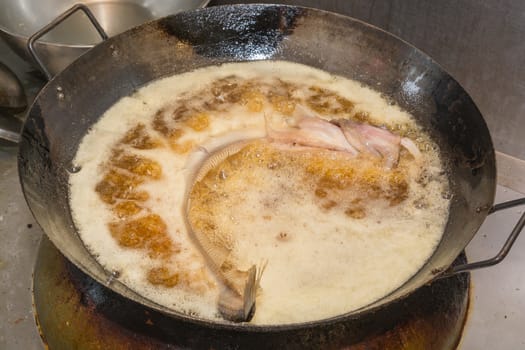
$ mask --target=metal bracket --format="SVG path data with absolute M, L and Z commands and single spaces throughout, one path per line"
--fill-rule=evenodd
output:
M 476 262 L 453 266 L 444 272 L 439 278 L 444 278 L 456 274 L 495 265 L 499 263 L 506 257 L 520 233 L 525 226 L 525 212 L 524 212 L 511 232 L 500 251 L 492 258 Z M 500 203 L 495 205 L 489 210 L 489 214 L 495 213 L 495 212 L 525 204 L 525 198 L 518 199 Z
M 64 12 L 48 24 L 28 38 L 27 49 L 32 58 L 46 76 L 48 80 L 51 80 L 53 76 L 49 71 L 41 59 L 36 52 L 35 48 L 35 44 L 37 40 L 60 24 L 74 13 L 80 10 L 84 12 L 103 40 L 107 40 L 108 36 L 91 11 L 86 5 L 78 3 Z

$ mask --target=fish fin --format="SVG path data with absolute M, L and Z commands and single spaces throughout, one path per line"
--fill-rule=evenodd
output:
M 207 175 L 210 170 L 217 167 L 220 163 L 233 154 L 237 153 L 241 150 L 247 145 L 249 141 L 244 140 L 229 144 L 222 148 L 216 151 L 209 154 L 208 158 L 205 159 L 196 173 L 194 178 L 192 188 L 195 183 L 200 181 Z
M 260 266 L 257 270 L 256 281 L 256 285 L 259 290 L 260 287 L 260 282 L 262 278 L 262 276 L 267 266 L 268 262 L 267 258 L 266 260 L 262 261 L 259 265 Z
M 245 286 L 243 298 L 244 300 L 243 304 L 244 312 L 247 318 L 250 314 L 254 314 L 256 301 L 257 291 L 259 287 L 259 281 L 257 278 L 258 274 L 258 270 L 254 264 L 248 271 L 248 277 Z
M 420 151 L 416 144 L 410 139 L 408 138 L 403 137 L 400 142 L 401 146 L 403 146 L 413 157 L 416 161 L 420 160 L 422 156 Z
M 239 295 L 243 295 L 246 283 L 249 278 L 250 269 L 246 271 L 242 271 L 235 268 L 234 264 L 227 258 L 220 267 L 220 272 L 223 278 L 225 283 L 231 288 L 235 290 Z
M 211 242 L 209 239 L 200 237 L 198 240 L 208 258 L 213 262 L 216 267 L 223 265 L 226 260 L 231 252 L 231 249 L 227 248 L 223 246 L 219 246 Z

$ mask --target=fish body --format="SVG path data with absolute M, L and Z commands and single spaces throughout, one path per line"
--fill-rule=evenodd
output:
M 247 322 L 253 317 L 257 292 L 264 267 L 258 268 L 254 264 L 247 270 L 241 270 L 237 269 L 231 259 L 232 248 L 227 237 L 219 230 L 214 230 L 212 234 L 202 232 L 194 227 L 189 217 L 191 206 L 191 191 L 195 184 L 203 180 L 208 173 L 225 159 L 238 152 L 251 141 L 246 139 L 228 144 L 223 147 L 217 147 L 210 152 L 205 147 L 198 150 L 207 154 L 200 163 L 196 164 L 190 171 L 191 184 L 186 190 L 183 208 L 183 216 L 187 230 L 201 248 L 211 268 L 225 285 L 219 296 L 218 305 L 219 311 L 225 319 L 234 322 Z
M 220 165 L 224 160 L 240 151 L 254 140 L 263 139 L 278 147 L 291 150 L 316 149 L 326 149 L 338 152 L 344 152 L 352 157 L 362 154 L 383 158 L 387 168 L 395 167 L 398 163 L 400 147 L 405 147 L 417 161 L 420 154 L 418 148 L 411 140 L 396 135 L 385 129 L 370 125 L 349 120 L 327 120 L 311 115 L 297 117 L 293 125 L 278 129 L 273 129 L 266 119 L 266 132 L 262 134 L 260 130 L 234 132 L 216 137 L 206 144 L 200 146 L 190 155 L 187 168 L 189 185 L 186 190 L 183 208 L 183 216 L 187 230 L 201 248 L 211 268 L 223 283 L 224 287 L 219 296 L 218 307 L 220 314 L 227 320 L 234 322 L 247 322 L 254 316 L 256 298 L 263 272 L 266 264 L 253 265 L 246 270 L 239 269 L 232 258 L 233 244 L 227 234 L 218 229 L 202 231 L 196 228 L 190 219 L 191 201 L 192 190 L 196 184 L 203 180 L 210 171 Z

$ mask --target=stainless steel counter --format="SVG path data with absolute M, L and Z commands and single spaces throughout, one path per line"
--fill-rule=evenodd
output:
M 42 343 L 38 334 L 32 311 L 32 296 L 31 292 L 32 278 L 32 272 L 38 246 L 41 238 L 42 232 L 34 220 L 24 200 L 18 180 L 15 148 L 0 148 L 0 198 L 1 202 L 0 217 L 0 238 L 3 242 L 0 246 L 0 349 L 12 350 L 23 349 L 42 349 Z
M 488 268 L 472 272 L 471 295 L 468 317 L 459 349 L 466 350 L 493 349 L 508 350 L 525 349 L 525 335 L 523 326 L 525 322 L 525 269 L 525 236 L 520 236 L 506 259 L 498 265 Z M 501 247 L 508 234 L 521 215 L 525 207 L 519 207 L 489 216 L 466 250 L 469 261 L 481 260 L 494 255 Z M 497 187 L 496 203 L 521 197 L 524 195 L 501 185 Z

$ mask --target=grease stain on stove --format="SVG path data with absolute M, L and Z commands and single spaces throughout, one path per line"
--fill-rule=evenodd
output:
M 179 320 L 145 308 L 118 295 L 89 278 L 65 259 L 48 240 L 44 239 L 39 249 L 34 280 L 34 291 L 35 316 L 43 339 L 50 348 L 72 348 L 72 344 L 85 349 L 109 348 L 114 349 L 165 349 L 182 347 L 187 348 L 291 348 L 304 349 L 309 348 L 384 349 L 453 349 L 457 346 L 467 315 L 470 279 L 467 273 L 438 281 L 420 289 L 385 312 L 405 315 L 396 323 L 383 323 L 384 317 L 371 320 L 364 319 L 358 323 L 346 322 L 330 324 L 331 330 L 322 327 L 294 332 L 285 331 L 283 335 L 258 332 L 228 331 L 215 326 Z M 369 322 L 375 323 L 375 331 L 370 331 Z M 363 328 L 369 332 L 362 333 Z

